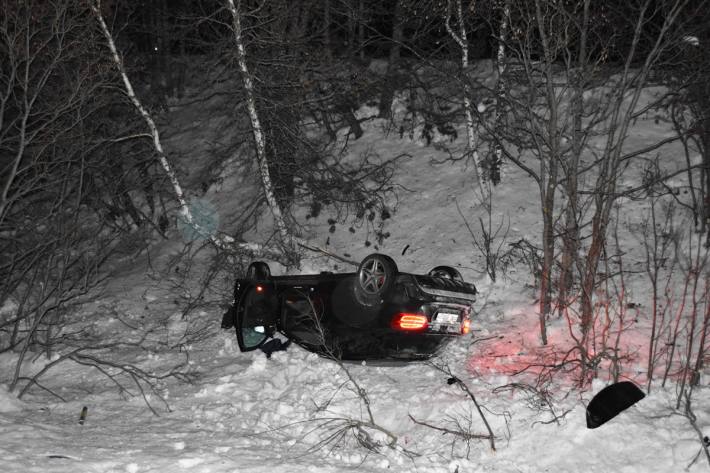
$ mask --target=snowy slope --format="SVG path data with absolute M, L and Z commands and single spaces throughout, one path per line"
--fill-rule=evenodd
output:
M 374 149 L 384 160 L 407 152 L 394 177 L 402 189 L 386 230 L 391 234 L 376 249 L 393 256 L 402 270 L 421 273 L 440 263 L 455 266 L 481 290 L 472 334 L 454 342 L 434 363 L 449 370 L 467 384 L 481 405 L 495 435 L 495 452 L 486 440 L 457 437 L 413 422 L 474 434 L 487 433 L 471 399 L 434 366 L 424 363 L 392 365 L 345 364 L 345 368 L 366 392 L 377 425 L 397 436 L 396 446 L 372 451 L 361 446 L 347 426 L 367 419 L 366 406 L 341 366 L 293 346 L 267 360 L 262 353 L 240 354 L 233 333 L 219 330 L 221 300 L 214 300 L 184 321 L 175 267 L 158 273 L 181 248 L 179 231 L 172 241 L 155 247 L 149 260 L 126 261 L 103 293 L 78 314 L 83 324 L 126 341 L 147 329 L 156 342 L 150 352 L 126 346 L 108 355 L 118 363 L 135 362 L 147 371 L 160 371 L 187 361 L 192 384 L 170 379 L 159 382 L 160 393 L 170 408 L 149 392 L 147 400 L 159 415 L 154 415 L 133 385 L 123 391 L 95 371 L 65 363 L 54 368 L 42 381 L 65 399 L 66 403 L 38 388 L 19 401 L 0 384 L 0 472 L 337 472 L 354 470 L 368 472 L 594 472 L 661 473 L 685 470 L 699 451 L 698 435 L 686 418 L 675 412 L 676 386 L 654 387 L 652 394 L 614 420 L 594 431 L 585 427 L 585 405 L 607 382 L 605 371 L 589 391 L 579 391 L 572 380 L 559 377 L 536 392 L 529 388 L 536 382 L 534 370 L 513 375 L 542 359 L 551 359 L 567 349 L 566 326 L 562 320 L 552 320 L 550 348 L 539 347 L 534 288 L 528 269 L 517 261 L 494 283 L 483 272 L 483 260 L 462 217 L 475 227 L 480 212 L 471 169 L 464 162 L 435 164 L 449 156 L 444 150 L 386 132 L 384 122 L 366 121 L 364 137 L 349 144 L 352 156 Z M 503 222 L 504 244 L 524 239 L 539 243 L 539 205 L 534 184 L 520 170 L 507 166 L 502 184 L 494 190 L 493 225 Z M 168 142 L 189 180 L 195 164 L 206 153 L 222 123 L 209 104 L 197 102 L 175 110 Z M 357 260 L 375 250 L 367 228 L 338 224 L 332 234 L 325 214 L 305 228 L 311 241 Z M 200 198 L 215 207 L 226 232 L 239 203 L 258 190 L 250 168 L 229 171 Z M 710 374 L 705 370 L 695 394 L 694 412 L 705 435 L 710 435 Z M 315 254 L 307 255 L 301 269 L 305 272 L 344 266 Z M 662 132 L 650 117 L 637 123 L 635 139 Z M 0 354 L 0 382 L 10 379 L 14 355 Z M 629 220 L 639 219 L 643 203 L 623 202 Z M 645 367 L 641 355 L 624 376 L 639 377 Z M 268 220 L 246 236 L 262 238 L 270 232 Z M 708 465 L 702 455 L 688 471 L 707 471 Z M 40 358 L 26 362 L 38 372 L 48 361 Z M 454 152 L 462 150 L 463 138 L 447 144 Z M 79 414 L 85 405 L 89 410 L 85 423 L 78 424 Z M 623 243 L 631 248 L 638 244 L 627 234 Z M 647 288 L 639 277 L 639 299 Z M 275 274 L 284 269 L 272 263 Z M 206 121 L 211 127 L 194 125 Z

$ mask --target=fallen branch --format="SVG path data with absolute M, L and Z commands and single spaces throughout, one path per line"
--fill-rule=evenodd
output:
M 450 384 L 456 384 L 463 391 L 467 394 L 472 401 L 478 412 L 489 434 L 483 438 L 488 438 L 492 451 L 496 451 L 495 444 L 495 436 L 483 412 L 483 411 L 474 394 L 470 389 L 467 384 L 453 374 L 451 370 L 448 366 L 440 366 L 430 362 L 431 366 L 444 373 L 449 377 L 447 381 Z
M 125 393 L 131 396 L 136 395 L 118 376 L 127 376 L 138 391 L 147 406 L 155 416 L 160 416 L 150 403 L 146 389 L 160 400 L 164 405 L 167 411 L 170 412 L 170 407 L 165 398 L 160 392 L 157 382 L 170 378 L 189 383 L 193 380 L 193 375 L 186 370 L 187 362 L 172 367 L 169 371 L 159 374 L 150 373 L 131 363 L 118 363 L 105 359 L 101 355 L 108 354 L 120 347 L 140 346 L 140 343 L 112 343 L 102 345 L 78 347 L 61 355 L 56 359 L 48 363 L 38 372 L 31 377 L 21 377 L 27 382 L 17 397 L 21 399 L 32 386 L 36 386 L 63 400 L 63 398 L 46 387 L 40 384 L 39 380 L 44 374 L 57 365 L 66 361 L 72 361 L 77 364 L 94 368 L 116 385 L 121 393 Z
M 409 418 L 416 424 L 424 426 L 441 432 L 445 434 L 448 434 L 460 437 L 465 440 L 482 439 L 489 439 L 491 435 L 487 434 L 479 434 L 467 432 L 460 430 L 454 430 L 443 427 L 437 426 L 426 422 L 420 421 L 415 418 L 409 413 Z
M 346 376 L 353 389 L 354 393 L 358 396 L 367 414 L 367 421 L 343 417 L 325 419 L 325 424 L 335 426 L 325 430 L 330 434 L 310 449 L 318 449 L 327 444 L 340 440 L 350 431 L 360 445 L 371 451 L 377 452 L 383 446 L 392 449 L 396 448 L 398 441 L 397 435 L 377 423 L 371 407 L 371 402 L 367 391 L 360 384 L 340 358 L 333 347 L 327 346 L 325 333 L 321 324 L 319 314 L 310 297 L 304 293 L 300 294 L 309 301 L 310 309 L 310 314 L 322 341 L 325 354 L 328 358 L 335 362 Z M 384 442 L 374 438 L 369 431 L 376 431 L 387 437 Z
M 560 414 L 557 413 L 554 407 L 553 396 L 545 387 L 535 386 L 523 383 L 514 382 L 495 388 L 492 393 L 497 394 L 506 391 L 513 391 L 518 390 L 528 394 L 528 397 L 526 401 L 529 408 L 539 411 L 547 411 L 551 414 L 552 419 L 545 421 L 536 421 L 531 425 L 540 424 L 545 425 L 553 423 L 560 425 L 560 419 L 564 419 L 571 411 L 571 409 L 567 410 Z

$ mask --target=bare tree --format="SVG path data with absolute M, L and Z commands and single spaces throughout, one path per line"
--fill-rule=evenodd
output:
M 651 331 L 649 337 L 647 373 L 647 391 L 650 392 L 654 376 L 654 370 L 659 360 L 659 346 L 662 339 L 661 335 L 666 329 L 666 317 L 668 310 L 668 304 L 662 304 L 661 295 L 670 293 L 675 264 L 671 253 L 673 249 L 674 219 L 675 206 L 671 204 L 666 206 L 659 215 L 659 204 L 663 202 L 657 195 L 650 195 L 650 204 L 649 217 L 642 225 L 641 231 L 646 255 L 645 261 L 646 271 L 651 287 Z M 666 274 L 666 281 L 665 288 L 661 285 Z
M 539 317 L 540 335 L 543 344 L 547 344 L 547 319 L 551 311 L 551 288 L 555 243 L 554 232 L 555 212 L 555 202 L 561 158 L 564 153 L 560 125 L 564 120 L 561 114 L 561 104 L 565 89 L 557 87 L 555 62 L 561 46 L 561 41 L 559 37 L 559 17 L 555 15 L 552 5 L 536 1 L 533 5 L 523 2 L 510 2 L 511 36 L 508 49 L 510 54 L 508 67 L 513 69 L 508 76 L 510 81 L 505 97 L 498 95 L 498 102 L 504 101 L 505 116 L 495 119 L 499 126 L 488 126 L 487 132 L 496 148 L 508 159 L 526 172 L 538 185 L 543 226 L 542 235 L 542 266 L 540 276 Z M 510 143 L 518 149 L 529 150 L 535 157 L 539 165 L 538 169 L 528 166 L 517 153 L 512 151 Z M 539 60 L 532 54 L 539 54 Z
M 104 19 L 102 11 L 101 0 L 96 0 L 91 4 L 91 8 L 99 24 L 110 50 L 112 59 L 118 69 L 126 91 L 127 95 L 142 117 L 149 129 L 159 161 L 170 181 L 182 215 L 189 224 L 194 225 L 194 219 L 188 204 L 183 190 L 176 173 L 169 161 L 163 148 L 159 131 L 152 116 L 142 103 L 135 93 L 133 86 L 127 74 L 121 57 L 117 49 L 112 35 L 108 28 Z
M 85 9 L 68 1 L 50 3 L 4 2 L 0 3 L 0 54 L 4 59 L 0 67 L 0 160 L 2 193 L 0 205 L 0 305 L 15 300 L 17 310 L 10 316 L 0 316 L 0 351 L 45 347 L 48 354 L 57 315 L 80 298 L 101 279 L 99 269 L 111 250 L 111 243 L 119 238 L 113 232 L 101 233 L 105 226 L 102 222 L 103 207 L 92 205 L 90 181 L 99 177 L 106 170 L 102 167 L 103 155 L 95 151 L 107 141 L 101 130 L 101 120 L 96 119 L 106 105 L 109 77 L 102 74 L 103 62 L 91 52 L 86 39 L 92 37 L 91 25 L 87 23 Z
M 494 126 L 484 123 L 493 146 L 500 146 L 505 157 L 526 172 L 538 184 L 543 224 L 542 235 L 543 265 L 541 274 L 539 315 L 542 341 L 546 343 L 546 319 L 552 311 L 555 252 L 558 242 L 558 234 L 562 236 L 562 255 L 557 299 L 561 314 L 576 297 L 572 291 L 575 274 L 580 273 L 580 329 L 587 334 L 593 318 L 597 268 L 604 249 L 612 209 L 619 195 L 617 188 L 618 179 L 633 159 L 678 140 L 677 136 L 661 139 L 640 149 L 628 149 L 627 139 L 637 118 L 662 102 L 663 96 L 650 103 L 641 102 L 641 97 L 651 74 L 675 40 L 680 14 L 690 5 L 683 1 L 667 1 L 657 5 L 651 1 L 592 13 L 590 2 L 562 2 L 554 0 L 537 0 L 533 2 L 511 2 L 508 75 L 509 86 L 505 98 L 505 117 Z M 608 26 L 605 22 L 634 25 L 629 35 L 615 38 L 603 33 Z M 590 241 L 585 258 L 580 259 L 581 228 L 590 228 Z M 531 153 L 537 166 L 528 165 L 525 159 Z M 559 233 L 555 224 L 561 217 L 564 223 Z M 582 209 L 591 209 L 591 218 L 583 216 Z M 580 181 L 594 183 L 580 188 Z M 661 12 L 664 20 L 653 23 Z M 566 192 L 561 196 L 557 195 L 560 188 Z
M 599 64 L 589 63 L 588 42 L 590 34 L 590 0 L 583 0 L 580 12 L 573 8 L 569 11 L 563 10 L 563 14 L 567 15 L 574 37 L 567 40 L 568 47 L 564 55 L 568 81 L 571 87 L 571 112 L 572 116 L 571 135 L 571 147 L 568 159 L 564 160 L 562 165 L 566 200 L 562 238 L 563 246 L 560 264 L 557 301 L 559 313 L 563 314 L 569 303 L 571 289 L 574 282 L 574 266 L 577 262 L 580 242 L 580 230 L 579 187 L 578 180 L 579 168 L 589 135 L 583 132 L 583 122 L 585 118 L 584 93 L 590 86 L 588 71 L 595 69 Z
M 0 2 L 0 85 L 0 166 L 2 170 L 2 209 L 0 216 L 0 305 L 11 304 L 14 310 L 0 314 L 0 352 L 15 350 L 18 356 L 9 386 L 22 395 L 35 386 L 61 398 L 54 389 L 43 384 L 40 378 L 60 362 L 72 360 L 81 364 L 92 360 L 113 372 L 106 353 L 120 346 L 120 342 L 100 342 L 84 327 L 77 327 L 76 309 L 96 294 L 111 273 L 104 266 L 109 257 L 130 254 L 130 245 L 146 236 L 139 227 L 127 229 L 113 224 L 113 220 L 135 211 L 148 202 L 126 195 L 141 192 L 142 183 L 111 166 L 121 155 L 122 145 L 132 144 L 135 154 L 150 154 L 152 150 L 141 145 L 147 135 L 133 128 L 121 93 L 113 87 L 117 77 L 107 58 L 93 46 L 102 40 L 87 4 L 68 0 L 53 2 Z M 29 375 L 25 361 L 28 357 L 43 355 L 52 360 L 37 374 Z M 155 378 L 138 368 L 123 371 L 142 389 Z M 117 179 L 116 174 L 122 174 L 122 182 L 114 188 L 100 184 Z
M 675 92 L 669 98 L 670 120 L 681 138 L 686 161 L 689 190 L 692 200 L 691 204 L 694 212 L 694 222 L 697 230 L 709 234 L 705 244 L 710 246 L 710 228 L 708 224 L 710 217 L 710 141 L 710 75 L 710 55 L 706 46 L 710 41 L 706 26 L 708 19 L 707 13 L 703 11 L 691 11 L 687 15 L 692 16 L 683 29 L 685 34 L 677 46 L 677 53 L 666 59 L 667 68 L 662 80 Z M 694 152 L 699 152 L 702 162 L 698 169 L 693 169 L 691 159 Z
M 619 178 L 630 159 L 643 153 L 657 149 L 670 141 L 677 140 L 677 137 L 657 142 L 643 149 L 629 152 L 623 148 L 635 118 L 649 106 L 640 102 L 643 86 L 673 39 L 673 34 L 681 15 L 688 6 L 688 2 L 679 0 L 665 2 L 656 8 L 663 8 L 664 20 L 648 44 L 647 51 L 641 51 L 639 46 L 644 28 L 652 16 L 658 13 L 651 1 L 644 1 L 633 20 L 633 35 L 630 46 L 626 52 L 622 69 L 612 81 L 614 92 L 608 95 L 603 107 L 604 113 L 602 122 L 605 133 L 604 146 L 600 156 L 595 164 L 598 170 L 594 186 L 593 211 L 591 222 L 591 240 L 584 259 L 584 270 L 581 283 L 581 330 L 586 338 L 590 330 L 592 320 L 594 287 L 596 283 L 598 266 L 605 242 L 612 209 L 618 197 L 617 187 Z
M 475 0 L 467 4 L 468 8 L 464 9 L 463 0 L 447 0 L 447 8 L 444 17 L 446 30 L 450 36 L 456 43 L 460 49 L 460 61 L 463 85 L 463 104 L 466 124 L 467 138 L 467 153 L 472 157 L 476 170 L 476 179 L 483 201 L 487 202 L 490 197 L 490 191 L 482 177 L 482 170 L 478 152 L 478 141 L 476 137 L 474 117 L 474 104 L 472 100 L 472 89 L 470 85 L 470 79 L 466 76 L 469 72 L 469 44 L 466 23 L 467 14 L 475 9 Z M 451 23 L 452 9 L 456 24 L 456 29 L 452 28 Z
M 498 45 L 495 56 L 495 63 L 497 71 L 493 121 L 495 129 L 501 122 L 502 116 L 505 112 L 504 105 L 504 100 L 507 86 L 505 78 L 506 70 L 506 44 L 508 41 L 510 17 L 510 4 L 509 0 L 503 0 L 503 4 L 500 10 L 500 18 L 498 24 L 499 28 L 497 37 Z M 491 182 L 496 186 L 500 181 L 500 169 L 502 165 L 503 152 L 499 143 L 493 144 L 493 153 L 488 157 L 486 165 Z
M 291 235 L 281 208 L 275 196 L 266 153 L 266 140 L 256 106 L 256 100 L 253 82 L 247 64 L 246 51 L 243 40 L 242 31 L 242 15 L 241 4 L 239 0 L 235 4 L 234 0 L 227 0 L 227 5 L 232 17 L 232 28 L 236 50 L 237 60 L 243 83 L 246 96 L 247 107 L 252 127 L 258 163 L 264 191 L 267 202 L 272 213 L 279 233 L 287 248 L 292 248 Z

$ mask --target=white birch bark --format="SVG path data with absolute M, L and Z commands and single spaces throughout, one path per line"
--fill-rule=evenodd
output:
M 220 248 L 238 248 L 253 252 L 263 252 L 263 246 L 252 243 L 237 243 L 230 237 L 224 235 L 220 237 L 210 234 L 198 225 L 195 221 L 189 207 L 179 180 L 164 151 L 160 137 L 159 131 L 151 115 L 139 99 L 126 72 L 122 59 L 117 49 L 112 35 L 107 26 L 101 11 L 101 0 L 94 0 L 91 4 L 91 8 L 98 22 L 105 37 L 112 55 L 112 59 L 120 73 L 126 93 L 133 104 L 139 112 L 149 128 L 155 150 L 158 154 L 159 161 L 170 181 L 176 198 L 179 204 L 180 213 L 187 223 L 204 237 L 209 239 Z
M 166 157 L 160 138 L 159 132 L 152 117 L 142 104 L 138 98 L 127 75 L 122 59 L 119 54 L 112 36 L 106 24 L 101 11 L 101 0 L 96 0 L 90 5 L 100 25 L 112 54 L 112 58 L 118 69 L 124 84 L 125 90 L 129 98 L 141 115 L 149 128 L 153 141 L 154 146 L 158 154 L 160 163 L 169 178 L 180 207 L 181 214 L 191 225 L 193 220 L 182 189 L 176 174 Z
M 505 0 L 500 25 L 498 48 L 496 55 L 496 63 L 498 76 L 497 81 L 495 112 L 495 122 L 497 126 L 501 116 L 501 110 L 502 104 L 506 91 L 506 86 L 504 78 L 505 68 L 506 52 L 505 45 L 507 41 L 508 21 L 510 14 L 510 0 Z M 499 166 L 502 162 L 502 149 L 500 144 L 496 144 L 494 150 L 496 162 Z
M 293 248 L 293 241 L 281 209 L 275 196 L 268 166 L 268 162 L 266 154 L 266 141 L 257 111 L 254 85 L 246 61 L 246 52 L 242 38 L 241 15 L 239 9 L 240 3 L 235 4 L 234 0 L 227 0 L 227 4 L 232 16 L 234 37 L 237 53 L 237 59 L 242 78 L 246 96 L 247 110 L 251 122 L 255 143 L 258 164 L 266 200 L 274 218 L 277 229 L 281 238 L 288 248 Z
M 463 98 L 466 123 L 468 146 L 468 150 L 472 155 L 476 169 L 476 177 L 478 185 L 485 203 L 489 194 L 487 186 L 485 186 L 481 175 L 482 171 L 478 154 L 476 149 L 477 143 L 473 115 L 473 105 L 471 99 L 471 89 L 466 76 L 463 79 Z M 455 13 L 458 25 L 458 33 L 454 31 L 450 24 L 450 20 L 452 4 L 452 0 L 447 0 L 447 9 L 445 21 L 445 26 L 448 33 L 460 47 L 461 51 L 461 63 L 464 76 L 467 74 L 469 67 L 469 52 L 467 34 L 466 28 L 464 22 L 462 0 L 455 0 Z
M 160 138 L 159 131 L 152 117 L 137 96 L 128 77 L 112 36 L 106 24 L 102 14 L 100 0 L 94 0 L 91 4 L 91 8 L 97 19 L 111 51 L 113 60 L 119 71 L 125 87 L 126 92 L 133 104 L 137 108 L 149 127 L 155 148 L 158 153 L 161 164 L 170 180 L 180 206 L 180 211 L 186 221 L 190 224 L 199 232 L 207 237 L 217 246 L 224 249 L 240 249 L 278 259 L 278 255 L 269 251 L 261 245 L 250 242 L 237 242 L 227 235 L 215 236 L 207 235 L 195 222 L 184 195 L 181 185 L 164 152 Z M 254 95 L 254 88 L 246 66 L 246 57 L 241 38 L 241 25 L 237 8 L 234 4 L 233 0 L 229 0 L 230 10 L 234 16 L 235 26 L 235 38 L 237 42 L 240 66 L 248 96 L 249 115 L 252 120 L 257 151 L 267 201 L 274 216 L 280 234 L 291 250 L 297 245 L 307 250 L 321 253 L 326 255 L 357 266 L 358 262 L 353 261 L 333 253 L 316 245 L 310 244 L 301 239 L 291 237 L 280 209 L 274 195 L 267 164 L 265 140 L 256 109 Z
M 224 249 L 240 249 L 278 259 L 278 255 L 269 251 L 261 245 L 251 242 L 237 242 L 232 238 L 226 235 L 214 236 L 207 235 L 195 222 L 184 195 L 181 185 L 164 152 L 160 138 L 159 131 L 152 117 L 137 96 L 128 77 L 112 36 L 106 24 L 102 14 L 100 0 L 92 0 L 91 8 L 97 19 L 111 51 L 113 60 L 119 71 L 125 87 L 126 92 L 133 104 L 137 108 L 149 127 L 155 148 L 159 155 L 161 164 L 170 180 L 180 206 L 180 211 L 184 218 L 199 232 L 207 237 L 217 246 Z M 246 66 L 246 57 L 241 38 L 241 23 L 237 8 L 232 0 L 228 0 L 235 24 L 235 38 L 237 42 L 240 66 L 248 96 L 249 115 L 252 120 L 257 151 L 267 201 L 274 216 L 280 234 L 291 250 L 297 245 L 310 251 L 321 253 L 326 255 L 357 266 L 358 262 L 352 261 L 313 244 L 309 244 L 302 239 L 291 237 L 280 209 L 274 195 L 267 164 L 265 140 L 256 109 L 254 95 L 254 88 Z

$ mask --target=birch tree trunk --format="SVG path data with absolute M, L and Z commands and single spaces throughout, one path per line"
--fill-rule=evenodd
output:
M 510 12 L 510 0 L 505 0 L 501 14 L 499 35 L 498 42 L 498 48 L 496 54 L 496 65 L 498 74 L 496 88 L 496 96 L 494 126 L 497 128 L 500 124 L 503 113 L 502 109 L 506 92 L 505 74 L 506 64 L 506 46 Z M 500 168 L 502 164 L 502 159 L 503 151 L 500 143 L 496 142 L 494 146 L 494 161 L 491 165 L 491 180 L 495 186 L 500 181 Z
M 468 151 L 472 155 L 476 170 L 476 178 L 484 203 L 489 201 L 490 193 L 481 176 L 482 172 L 479 156 L 476 149 L 477 146 L 473 115 L 473 105 L 471 99 L 471 88 L 468 81 L 467 75 L 469 67 L 469 51 L 467 33 L 464 21 L 462 0 L 447 0 L 447 9 L 445 21 L 445 26 L 448 33 L 461 49 L 461 60 L 463 87 L 463 98 L 466 123 Z M 450 23 L 450 19 L 452 6 L 452 2 L 455 2 L 455 11 L 458 27 L 458 32 L 454 31 Z
M 158 154 L 159 161 L 170 181 L 175 195 L 180 205 L 180 211 L 183 217 L 190 225 L 194 225 L 194 220 L 186 201 L 184 193 L 176 174 L 169 162 L 164 151 L 160 138 L 159 131 L 151 115 L 145 108 L 137 96 L 128 77 L 121 57 L 118 52 L 112 35 L 107 26 L 101 11 L 101 0 L 94 0 L 91 4 L 91 8 L 98 21 L 102 31 L 107 41 L 113 60 L 117 67 L 122 78 L 127 95 L 146 123 L 150 131 L 154 146 Z
M 247 108 L 253 132 L 258 164 L 264 192 L 267 203 L 274 218 L 275 224 L 281 238 L 288 250 L 293 251 L 294 243 L 287 225 L 281 208 L 275 196 L 273 185 L 269 170 L 266 149 L 266 140 L 257 110 L 255 88 L 246 61 L 246 51 L 242 36 L 240 1 L 235 4 L 234 0 L 227 0 L 227 5 L 232 17 L 232 26 L 237 55 L 237 59 L 245 91 Z
M 112 35 L 108 28 L 101 11 L 101 0 L 93 0 L 90 6 L 106 39 L 114 62 L 121 76 L 124 86 L 127 95 L 148 126 L 159 161 L 170 181 L 176 198 L 179 204 L 180 213 L 186 222 L 200 234 L 211 241 L 218 247 L 224 249 L 240 249 L 256 253 L 264 250 L 262 245 L 251 243 L 237 243 L 230 237 L 224 235 L 220 237 L 205 231 L 201 226 L 197 224 L 188 205 L 185 195 L 176 173 L 170 163 L 163 148 L 158 129 L 151 115 L 136 94 L 117 49 Z

